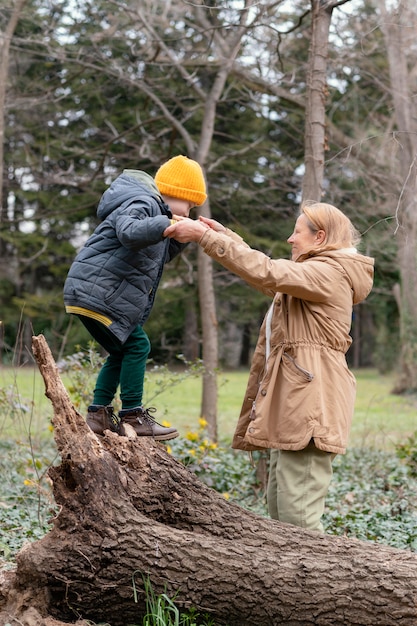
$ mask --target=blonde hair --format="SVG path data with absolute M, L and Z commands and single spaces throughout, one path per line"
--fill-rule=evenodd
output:
M 325 232 L 325 238 L 322 245 L 314 251 L 333 250 L 356 247 L 359 245 L 361 237 L 359 232 L 354 226 L 348 217 L 344 213 L 334 206 L 326 203 L 318 202 L 307 202 L 302 204 L 299 215 L 304 214 L 307 220 L 309 228 L 313 233 L 322 230 Z

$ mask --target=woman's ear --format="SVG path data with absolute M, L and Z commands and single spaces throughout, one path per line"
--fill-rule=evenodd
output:
M 316 243 L 320 245 L 325 241 L 326 235 L 325 231 L 321 229 L 317 231 L 315 235 L 316 241 Z

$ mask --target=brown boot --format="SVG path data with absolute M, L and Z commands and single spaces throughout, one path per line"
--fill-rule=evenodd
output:
M 87 418 L 86 420 L 87 424 L 94 433 L 101 436 L 103 435 L 105 430 L 109 430 L 118 433 L 120 429 L 120 422 L 117 416 L 113 412 L 113 407 L 110 405 L 106 406 L 102 405 L 90 405 L 88 408 Z
M 123 410 L 119 412 L 119 418 L 121 419 L 120 430 L 120 435 L 124 436 L 128 436 L 129 430 L 133 429 L 137 436 L 146 436 L 151 437 L 158 441 L 166 441 L 178 437 L 179 433 L 174 427 L 165 427 L 156 422 L 149 412 L 157 410 L 153 408 L 145 409 L 142 407 L 137 407 L 139 408 Z

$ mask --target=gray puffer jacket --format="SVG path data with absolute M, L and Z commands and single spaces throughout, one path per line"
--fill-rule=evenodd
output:
M 170 224 L 171 212 L 160 195 L 153 178 L 144 172 L 125 170 L 102 195 L 97 211 L 98 217 L 102 220 L 72 263 L 64 287 L 64 301 L 66 306 L 81 307 L 104 315 L 113 320 L 109 328 L 123 343 L 137 325 L 143 325 L 150 313 L 164 265 L 177 255 L 185 246 L 172 239 L 163 238 L 163 232 Z

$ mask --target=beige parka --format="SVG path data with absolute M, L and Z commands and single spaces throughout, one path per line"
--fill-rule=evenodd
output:
M 260 252 L 252 249 L 237 235 L 228 229 L 221 233 L 208 229 L 202 236 L 199 243 L 208 255 L 239 276 L 255 288 L 273 297 L 273 302 L 263 322 L 253 358 L 247 387 L 232 446 L 247 451 L 269 448 L 296 450 L 304 449 L 312 438 L 319 449 L 335 453 L 345 453 L 353 415 L 356 390 L 355 378 L 348 368 L 345 355 L 352 341 L 350 335 L 353 306 L 366 298 L 373 285 L 373 259 L 358 253 L 355 249 L 348 249 L 319 252 L 313 255 L 305 255 L 294 261 L 283 259 L 274 260 Z

